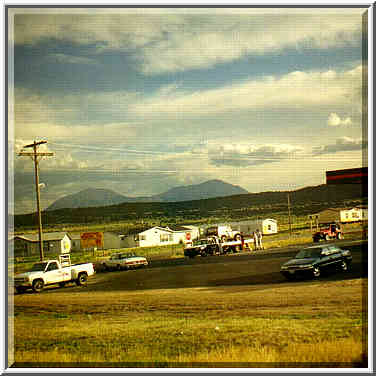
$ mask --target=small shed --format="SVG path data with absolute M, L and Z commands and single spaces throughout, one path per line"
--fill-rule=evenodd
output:
M 118 249 L 125 248 L 124 244 L 124 240 L 125 236 L 121 233 L 117 232 L 105 231 L 107 232 L 103 232 L 103 246 L 96 247 L 99 249 Z M 69 234 L 72 240 L 72 251 L 78 251 L 83 250 L 82 247 L 81 235 L 84 233 L 80 232 L 70 232 Z
M 43 252 L 45 256 L 50 255 L 57 255 L 63 253 L 69 253 L 71 249 L 71 239 L 69 235 L 65 232 L 48 232 L 43 234 L 42 238 L 43 240 Z M 39 248 L 39 235 L 40 234 L 36 233 L 29 234 L 15 235 L 12 240 L 13 241 L 14 253 L 14 257 L 25 257 L 29 256 L 38 255 L 40 251 Z
M 340 213 L 342 209 L 338 208 L 329 208 L 308 217 L 312 218 L 311 217 L 320 224 L 326 224 L 334 222 L 339 222 L 340 220 Z

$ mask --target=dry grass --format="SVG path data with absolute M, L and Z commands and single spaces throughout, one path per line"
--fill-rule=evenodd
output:
M 87 291 L 77 288 L 54 291 L 38 295 L 28 294 L 15 296 L 15 361 L 20 364 L 30 362 L 28 366 L 47 365 L 57 361 L 60 366 L 72 364 L 107 364 L 123 367 L 136 363 L 140 366 L 171 367 L 177 365 L 199 367 L 204 364 L 224 366 L 238 363 L 250 367 L 277 367 L 282 363 L 296 363 L 297 367 L 312 363 L 331 363 L 332 367 L 344 362 L 348 366 L 359 366 L 366 354 L 364 330 L 367 326 L 363 310 L 366 279 L 335 281 L 310 281 L 290 284 L 229 286 L 151 290 L 117 291 Z

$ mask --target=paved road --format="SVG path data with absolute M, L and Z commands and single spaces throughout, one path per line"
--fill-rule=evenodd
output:
M 202 257 L 199 256 L 192 259 L 185 257 L 181 257 L 173 259 L 167 259 L 151 260 L 150 267 L 156 267 L 184 265 L 192 265 L 206 263 L 211 263 L 236 262 L 248 260 L 260 260 L 274 258 L 272 259 L 279 258 L 294 257 L 301 248 L 312 245 L 317 245 L 317 243 L 300 246 L 293 246 L 282 248 L 269 249 L 264 251 L 254 251 L 240 252 L 236 254 L 232 254 L 212 256 Z M 359 252 L 362 250 L 363 255 L 367 255 L 368 241 L 360 240 L 349 241 L 343 240 L 345 241 L 336 241 L 335 244 L 342 248 L 349 249 L 353 252 Z
M 188 288 L 195 287 L 209 287 L 251 286 L 255 289 L 275 288 L 279 285 L 283 286 L 287 282 L 280 272 L 280 265 L 295 255 L 300 247 L 290 247 L 288 248 L 217 256 L 199 257 L 193 259 L 185 258 L 180 258 L 169 260 L 154 260 L 148 268 L 126 271 L 117 271 L 98 273 L 89 280 L 85 289 L 71 284 L 62 289 L 57 286 L 48 286 L 43 293 L 54 293 L 63 294 L 87 292 L 94 293 L 122 291 L 137 291 L 155 289 Z M 322 281 L 331 280 L 352 279 L 368 277 L 368 242 L 362 241 L 335 242 L 343 248 L 351 250 L 353 257 L 352 266 L 348 272 L 329 275 L 320 277 Z M 27 294 L 33 295 L 30 290 Z

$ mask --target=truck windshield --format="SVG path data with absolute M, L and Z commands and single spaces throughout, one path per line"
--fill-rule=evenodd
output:
M 216 227 L 209 227 L 211 228 L 207 228 L 206 233 L 207 236 L 217 235 L 218 231 Z
M 193 240 L 193 245 L 195 246 L 199 245 L 203 245 L 206 244 L 206 241 L 202 240 L 195 240 L 194 242 Z
M 41 262 L 43 263 L 38 263 L 34 264 L 32 268 L 31 267 L 30 271 L 44 271 L 47 265 L 47 262 Z
M 303 250 L 302 250 L 294 257 L 298 259 L 311 258 L 315 258 L 319 257 L 321 253 L 321 249 L 305 249 Z

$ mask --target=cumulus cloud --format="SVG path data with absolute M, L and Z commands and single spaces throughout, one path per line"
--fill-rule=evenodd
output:
M 303 148 L 298 146 L 288 145 L 273 145 L 269 144 L 263 145 L 241 144 L 225 144 L 212 147 L 209 148 L 209 157 L 212 164 L 216 166 L 228 166 L 243 167 L 281 161 L 285 159 L 295 159 L 303 152 Z
M 43 10 L 37 10 L 30 14 L 20 14 L 15 16 L 15 44 L 34 44 L 50 38 L 86 45 L 95 44 L 98 52 L 115 49 L 129 52 L 139 63 L 138 68 L 146 74 L 154 74 L 206 68 L 219 63 L 232 61 L 248 55 L 276 53 L 288 48 L 300 49 L 309 48 L 323 49 L 359 43 L 361 30 L 361 10 L 339 10 L 335 13 L 328 11 L 296 10 L 260 11 L 253 9 L 242 9 L 241 14 L 234 9 L 190 11 L 189 9 L 164 10 L 162 15 L 160 10 L 134 9 L 118 10 L 117 14 L 106 12 L 81 10 L 80 14 L 70 11 L 68 15 L 59 10 L 59 14 L 43 14 Z
M 83 169 L 87 169 L 89 166 L 87 161 L 81 160 L 74 158 L 69 150 L 65 150 L 64 153 L 59 153 L 59 155 L 48 156 L 44 157 L 39 157 L 39 160 L 43 160 L 42 164 L 44 169 L 61 170 L 61 169 L 66 170 L 67 169 L 72 170 Z M 14 164 L 15 162 L 15 169 L 17 172 L 24 171 L 29 171 L 34 169 L 34 164 L 28 159 L 32 157 L 19 155 L 26 152 L 32 152 L 32 148 L 23 148 L 27 145 L 31 145 L 34 141 L 39 141 L 41 140 L 21 139 L 15 139 L 14 144 L 12 148 L 15 154 Z M 41 153 L 50 152 L 54 152 L 53 148 L 51 149 L 49 143 L 38 145 L 37 153 Z
M 331 113 L 328 118 L 327 123 L 328 125 L 333 127 L 342 126 L 347 126 L 352 124 L 352 121 L 350 117 L 347 117 L 342 119 L 335 113 Z
M 323 146 L 315 147 L 312 149 L 313 155 L 319 155 L 344 151 L 349 151 L 362 150 L 368 148 L 368 142 L 360 138 L 359 139 L 355 139 L 348 137 L 342 137 L 337 139 L 335 143 Z

